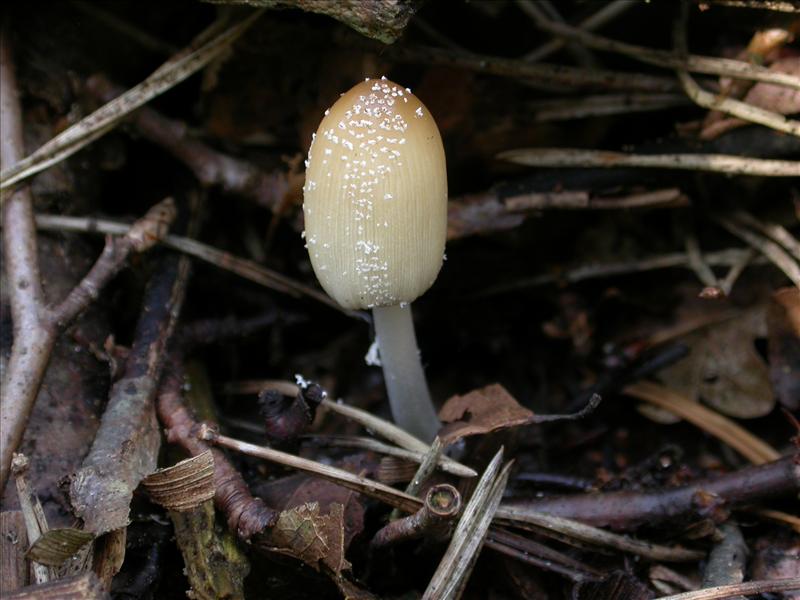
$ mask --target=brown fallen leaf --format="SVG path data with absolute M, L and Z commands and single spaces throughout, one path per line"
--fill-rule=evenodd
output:
M 800 289 L 788 287 L 776 291 L 769 306 L 767 314 L 769 373 L 771 383 L 777 399 L 783 406 L 792 411 L 800 410 Z
M 791 532 L 776 531 L 768 535 L 764 535 L 755 542 L 755 554 L 752 561 L 753 579 L 780 579 L 800 576 L 800 536 Z M 788 600 L 800 600 L 800 591 L 796 592 L 784 592 L 782 597 Z
M 726 417 L 696 402 L 690 400 L 683 395 L 667 387 L 648 381 L 639 381 L 624 388 L 623 393 L 670 411 L 735 449 L 755 465 L 780 459 L 780 453 L 761 439 Z
M 758 82 L 747 92 L 743 101 L 755 107 L 761 108 L 785 115 L 794 114 L 800 112 L 800 90 L 770 83 Z M 713 139 L 732 129 L 749 124 L 749 122 L 736 118 L 724 118 L 707 123 L 700 134 L 700 138 L 708 140 Z M 770 70 L 795 75 L 800 74 L 800 57 L 791 56 L 777 61 L 770 66 Z
M 439 434 L 445 446 L 461 438 L 474 435 L 484 434 L 506 428 L 530 423 L 534 415 L 531 411 L 521 406 L 511 394 L 501 384 L 492 384 L 483 388 L 472 391 L 462 396 L 456 395 L 447 400 L 439 412 L 439 417 L 446 424 Z
M 324 566 L 337 576 L 344 570 L 350 569 L 350 564 L 344 557 L 344 506 L 339 503 L 331 504 L 328 514 L 320 514 L 320 507 L 318 502 L 310 502 L 281 512 L 278 520 L 266 539 L 259 543 L 271 551 L 291 556 L 300 560 L 317 570 Z
M 342 520 L 344 531 L 344 551 L 348 548 L 353 538 L 362 532 L 364 528 L 365 505 L 363 496 L 353 491 L 320 478 L 308 477 L 294 492 L 286 503 L 287 508 L 292 508 L 315 502 L 319 503 L 321 511 L 330 511 L 336 505 L 343 506 Z
M 682 339 L 692 349 L 688 357 L 659 372 L 659 379 L 669 387 L 682 395 L 695 400 L 700 399 L 724 414 L 736 418 L 754 418 L 763 416 L 772 410 L 775 400 L 770 384 L 767 366 L 754 345 L 754 340 L 765 335 L 765 310 L 760 308 L 746 313 L 739 318 L 718 323 Z

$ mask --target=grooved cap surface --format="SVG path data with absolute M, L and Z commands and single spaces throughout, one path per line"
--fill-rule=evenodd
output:
M 437 277 L 444 255 L 447 213 L 447 186 L 445 156 L 439 131 L 427 108 L 407 89 L 385 79 L 369 79 L 358 84 L 346 93 L 327 111 L 312 141 L 308 156 L 304 194 L 305 238 L 314 271 L 326 292 L 342 306 L 349 309 L 368 308 L 411 302 L 428 289 Z

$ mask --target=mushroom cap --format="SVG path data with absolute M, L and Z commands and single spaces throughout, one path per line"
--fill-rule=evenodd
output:
M 443 260 L 446 234 L 447 206 L 447 185 L 445 156 L 440 134 L 433 118 L 425 106 L 409 90 L 385 79 L 366 79 L 347 92 L 326 112 L 309 148 L 304 189 L 305 239 L 313 268 L 323 288 L 339 305 L 349 309 L 369 308 L 409 303 L 426 291 L 436 279 Z

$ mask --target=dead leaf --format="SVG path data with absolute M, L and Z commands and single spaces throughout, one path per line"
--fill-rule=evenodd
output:
M 777 400 L 790 411 L 800 410 L 800 289 L 787 287 L 779 290 L 774 294 L 767 313 L 769 370 L 770 381 Z
M 282 511 L 276 524 L 265 541 L 269 550 L 297 558 L 317 570 L 324 566 L 337 575 L 351 566 L 344 556 L 344 506 L 339 503 L 331 504 L 329 513 L 325 515 L 320 514 L 320 507 L 318 502 L 312 502 Z
M 722 322 L 685 337 L 683 341 L 691 347 L 689 356 L 660 372 L 659 379 L 669 387 L 682 395 L 695 400 L 699 398 L 725 415 L 737 418 L 754 418 L 763 416 L 772 410 L 775 400 L 770 386 L 767 367 L 754 344 L 754 339 L 765 336 L 765 310 L 760 308 L 746 313 L 739 318 Z
M 348 548 L 353 538 L 363 531 L 365 510 L 364 497 L 356 492 L 322 479 L 309 476 L 294 492 L 286 503 L 286 507 L 291 508 L 314 502 L 319 503 L 321 511 L 330 511 L 336 504 L 344 507 L 342 516 L 344 531 L 344 550 Z
M 746 94 L 744 100 L 748 104 L 780 114 L 786 115 L 800 112 L 800 90 L 764 82 L 757 82 Z M 725 132 L 738 127 L 749 124 L 749 122 L 738 118 L 722 118 L 720 119 L 708 120 L 700 135 L 702 139 L 708 140 L 713 139 Z M 781 72 L 797 76 L 800 72 L 800 57 L 788 57 L 775 62 L 770 67 L 771 71 Z
M 780 114 L 792 114 L 800 112 L 800 90 L 770 83 L 758 82 L 749 90 L 745 97 L 745 101 L 755 106 L 776 112 Z M 800 57 L 788 57 L 773 63 L 770 67 L 770 71 L 785 73 L 796 76 L 800 76 Z
M 768 535 L 764 535 L 755 542 L 755 555 L 752 562 L 753 577 L 757 579 L 778 579 L 796 577 L 800 576 L 800 538 L 796 534 L 777 532 Z M 800 600 L 800 592 L 784 592 L 783 597 L 787 600 Z
M 90 542 L 94 539 L 94 535 L 89 532 L 72 528 L 58 528 L 47 531 L 32 544 L 27 553 L 28 558 L 44 565 L 58 567 L 77 554 Z
M 446 424 L 440 433 L 443 444 L 447 445 L 461 438 L 474 435 L 484 434 L 506 428 L 527 424 L 534 416 L 533 412 L 521 406 L 501 384 L 492 384 L 462 396 L 457 395 L 448 399 L 440 411 L 439 417 Z

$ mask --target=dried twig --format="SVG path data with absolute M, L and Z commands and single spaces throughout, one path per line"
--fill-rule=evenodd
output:
M 409 21 L 414 15 L 418 7 L 417 2 L 397 1 L 367 2 L 360 0 L 340 0 L 333 2 L 326 0 L 206 0 L 206 1 L 219 4 L 242 4 L 277 9 L 293 8 L 326 15 L 339 21 L 365 36 L 378 40 L 386 44 L 394 43 L 403 32 Z
M 531 539 L 512 533 L 501 527 L 493 526 L 488 532 L 486 540 L 486 546 L 503 554 L 532 565 L 540 569 L 555 572 L 575 582 L 602 578 L 602 571 Z
M 146 105 L 131 115 L 129 121 L 143 137 L 165 149 L 189 168 L 203 186 L 217 186 L 226 192 L 238 194 L 274 211 L 283 201 L 291 186 L 287 174 L 282 172 L 267 173 L 247 162 L 220 152 L 188 134 L 187 127 L 184 123 L 166 117 Z M 124 93 L 124 89 L 114 85 L 102 75 L 96 75 L 87 80 L 87 89 L 100 100 L 108 102 Z
M 800 13 L 800 4 L 795 0 L 708 0 L 712 3 L 730 7 L 755 9 L 791 13 Z
M 618 94 L 586 95 L 577 98 L 567 97 L 537 101 L 529 104 L 530 108 L 534 110 L 534 119 L 539 122 L 547 122 L 588 118 L 586 117 L 603 116 L 661 110 L 691 104 L 690 100 L 686 98 L 685 94 L 652 94 Z
M 7 510 L 0 512 L 0 571 L 4 575 L 0 581 L 0 595 L 5 595 L 27 585 L 29 572 L 29 566 L 24 554 L 28 547 L 25 518 L 21 510 Z
M 673 79 L 637 73 L 612 71 L 536 63 L 445 49 L 422 46 L 388 48 L 386 55 L 395 60 L 405 62 L 417 62 L 442 65 L 466 69 L 488 74 L 525 80 L 534 84 L 557 85 L 580 89 L 591 88 L 625 91 L 660 92 L 674 92 L 678 86 Z
M 420 508 L 423 503 L 420 499 L 380 483 L 351 473 L 347 471 L 270 448 L 259 446 L 221 435 L 208 426 L 201 426 L 199 434 L 203 440 L 244 454 L 273 462 L 305 472 L 311 473 L 317 476 L 356 491 L 375 498 L 409 513 L 414 512 Z
M 717 154 L 636 154 L 599 150 L 585 150 L 573 148 L 531 148 L 505 151 L 498 154 L 497 158 L 521 165 L 544 167 L 581 167 L 600 168 L 641 167 L 716 172 L 737 175 L 745 175 L 771 177 L 800 177 L 800 161 L 760 159 L 740 156 Z
M 780 592 L 800 589 L 800 577 L 755 581 L 704 589 L 667 596 L 662 596 L 659 600 L 713 600 L 732 597 L 739 595 L 752 595 L 770 592 Z
M 95 439 L 82 467 L 73 477 L 70 487 L 71 500 L 76 513 L 82 518 L 86 529 L 98 535 L 124 527 L 128 522 L 129 507 L 133 492 L 143 478 L 156 470 L 160 437 L 155 418 L 154 400 L 166 354 L 166 346 L 170 339 L 182 305 L 189 273 L 188 258 L 165 257 L 152 278 L 145 293 L 144 307 L 137 326 L 132 347 L 126 362 L 124 375 L 111 389 L 108 403 Z
M 193 414 L 186 406 L 183 399 L 183 378 L 178 361 L 174 361 L 173 365 L 164 378 L 157 398 L 157 410 L 159 419 L 167 430 L 167 440 L 171 443 L 177 444 L 193 456 L 197 456 L 209 450 L 213 453 L 214 470 L 215 504 L 226 517 L 229 528 L 244 539 L 248 539 L 274 524 L 278 517 L 278 512 L 268 507 L 259 499 L 253 497 L 240 473 L 233 467 L 223 452 L 211 446 L 197 437 L 196 432 L 199 426 Z
M 484 542 L 485 537 L 499 505 L 506 486 L 512 460 L 502 467 L 503 450 L 501 448 L 487 467 L 480 479 L 456 526 L 450 545 L 441 560 L 423 596 L 423 600 L 447 600 L 459 598 L 470 575 Z
M 758 231 L 782 245 L 794 258 L 800 261 L 800 242 L 784 227 L 778 224 L 759 220 L 750 213 L 743 210 L 738 210 L 733 213 L 733 218 L 740 223 Z
M 520 9 L 534 20 L 534 22 L 541 20 L 547 20 L 551 19 L 556 22 L 565 24 L 565 20 L 549 0 L 539 0 L 537 3 L 530 0 L 517 0 L 517 4 Z M 572 41 L 560 40 L 565 49 L 572 57 L 575 63 L 583 67 L 591 67 L 596 66 L 596 61 L 590 51 L 585 47 Z
M 428 489 L 423 506 L 416 512 L 404 518 L 392 521 L 377 532 L 370 543 L 372 549 L 381 549 L 408 540 L 424 538 L 434 541 L 442 541 L 448 539 L 455 518 L 459 513 L 461 506 L 461 497 L 458 491 L 452 486 L 448 484 L 438 484 Z
M 39 321 L 39 309 L 45 304 L 39 271 L 33 215 L 33 201 L 29 189 L 25 187 L 12 194 L 3 204 L 2 220 L 4 228 L 3 250 L 14 329 L 14 343 L 0 394 L 0 489 L 5 489 L 13 453 L 21 441 L 25 425 L 33 405 L 55 338 L 55 330 L 42 327 Z M 22 119 L 14 68 L 7 33 L 3 30 L 0 39 L 0 129 L 4 132 L 0 138 L 0 167 L 13 165 L 23 157 L 23 142 Z
M 558 496 L 538 500 L 512 501 L 506 504 L 517 509 L 573 519 L 598 527 L 609 527 L 620 530 L 634 530 L 645 524 L 657 524 L 684 517 L 703 517 L 721 507 L 733 508 L 755 502 L 761 499 L 796 493 L 800 488 L 800 463 L 795 463 L 797 456 L 787 456 L 773 462 L 749 467 L 720 476 L 696 480 L 688 485 L 652 491 L 627 491 Z M 699 498 L 713 499 L 709 506 L 698 502 Z
M 754 259 L 757 253 L 751 248 L 744 251 L 738 260 L 731 264 L 726 276 L 719 282 L 719 288 L 725 296 L 730 296 L 733 287 L 738 278 L 744 270 Z
M 343 309 L 324 293 L 303 284 L 247 259 L 241 258 L 202 243 L 188 237 L 167 234 L 162 241 L 164 245 L 214 265 L 265 287 L 295 296 L 305 295 L 349 316 L 362 319 L 362 314 L 357 311 L 348 311 Z M 118 234 L 127 231 L 128 226 L 122 222 L 86 217 L 70 217 L 58 215 L 36 215 L 36 226 L 44 230 L 71 231 L 99 234 Z
M 541 11 L 525 10 L 526 14 L 532 17 L 539 27 L 564 39 L 579 42 L 590 48 L 621 54 L 642 62 L 666 68 L 684 71 L 725 76 L 733 78 L 767 82 L 785 86 L 800 90 L 800 78 L 786 73 L 772 71 L 764 67 L 737 60 L 694 55 L 678 54 L 614 40 L 562 23 L 558 23 L 550 19 Z M 525 7 L 532 4 L 531 0 L 517 0 L 518 6 Z
M 360 424 L 369 430 L 394 443 L 405 449 L 425 454 L 429 453 L 430 448 L 427 444 L 393 424 L 367 412 L 352 406 L 326 398 L 322 401 L 321 405 L 332 411 L 340 414 Z M 440 464 L 448 464 L 451 472 L 463 477 L 473 477 L 477 475 L 475 471 L 451 459 L 445 455 L 440 455 Z
M 441 438 L 437 436 L 432 442 L 429 450 L 425 456 L 413 478 L 406 487 L 405 492 L 411 495 L 417 495 L 425 482 L 434 472 L 437 464 L 440 460 L 443 449 Z
M 676 66 L 676 73 L 686 94 L 699 106 L 731 115 L 750 122 L 760 124 L 785 133 L 800 136 L 800 121 L 788 119 L 782 114 L 764 109 L 735 99 L 716 95 L 702 89 L 682 66 Z M 681 2 L 680 16 L 676 19 L 673 30 L 673 41 L 676 51 L 683 56 L 688 55 L 688 46 L 686 36 L 686 24 L 688 16 L 688 3 Z M 791 87 L 800 88 L 800 80 Z M 777 75 L 787 75 L 782 73 L 773 73 Z M 794 81 L 798 77 L 790 76 Z
M 747 547 L 739 528 L 733 521 L 721 525 L 718 530 L 722 538 L 711 551 L 703 576 L 702 588 L 708 588 L 723 585 L 737 584 L 742 582 L 745 573 L 747 554 Z M 733 600 L 745 600 L 742 595 Z
M 622 14 L 635 5 L 627 0 L 614 0 L 609 2 L 595 13 L 579 23 L 578 28 L 587 31 L 594 31 Z M 546 43 L 534 50 L 526 54 L 523 58 L 528 61 L 533 62 L 540 61 L 561 49 L 564 45 L 564 40 L 559 37 Z
M 716 276 L 711 269 L 707 262 L 705 261 L 700 249 L 698 240 L 695 235 L 691 234 L 686 236 L 685 244 L 690 267 L 695 273 L 702 284 L 708 287 L 715 288 L 719 288 L 719 283 Z
M 89 272 L 59 305 L 51 306 L 46 305 L 39 272 L 31 194 L 26 186 L 9 196 L 3 205 L 4 252 L 8 281 L 12 283 L 9 290 L 14 330 L 14 342 L 0 393 L 0 489 L 6 484 L 12 454 L 20 443 L 54 344 L 59 332 L 94 300 L 102 288 L 125 264 L 129 253 L 146 251 L 160 240 L 174 216 L 174 206 L 170 198 L 152 208 L 142 219 L 120 231 L 120 237 L 107 239 L 103 252 Z M 0 156 L 3 165 L 13 165 L 22 155 L 22 120 L 7 36 L 3 35 L 0 44 L 0 88 L 2 141 Z
M 42 585 L 30 586 L 20 589 L 11 594 L 3 596 L 4 600 L 108 600 L 110 596 L 93 572 L 89 572 L 82 575 L 62 579 Z
M 111 130 L 124 118 L 133 111 L 187 78 L 227 50 L 253 23 L 263 11 L 257 11 L 196 49 L 189 47 L 168 61 L 142 82 L 84 118 L 55 137 L 30 155 L 7 166 L 0 173 L 0 190 L 6 190 L 11 186 L 63 160 Z M 214 23 L 209 30 L 217 30 L 218 24 Z M 208 31 L 199 35 L 203 38 Z
M 421 464 L 430 454 L 410 450 L 387 444 L 371 438 L 355 436 L 321 435 L 305 435 L 304 438 L 316 444 L 338 447 L 363 449 L 378 453 L 396 457 L 407 461 Z M 437 467 L 444 472 L 463 477 L 475 477 L 478 473 L 458 463 L 442 460 L 440 455 Z M 259 427 L 259 433 L 264 429 Z
M 441 457 L 443 450 L 442 439 L 438 435 L 431 444 L 430 448 L 421 461 L 417 470 L 413 477 L 404 491 L 408 494 L 416 496 L 425 482 L 433 473 L 436 470 L 437 464 L 441 462 Z M 390 520 L 398 518 L 400 513 L 396 510 L 390 515 Z
M 364 410 L 348 405 L 341 401 L 334 401 L 326 396 L 320 404 L 333 412 L 337 413 L 361 425 L 365 428 L 409 451 L 415 454 L 406 456 L 396 455 L 420 463 L 419 457 L 427 455 L 431 448 L 425 443 L 393 424 Z M 239 394 L 255 394 L 267 389 L 276 389 L 286 396 L 295 397 L 300 391 L 298 385 L 284 380 L 255 380 L 225 384 L 224 390 L 228 393 Z M 478 474 L 472 469 L 453 460 L 445 455 L 440 455 L 438 465 L 442 470 L 463 477 L 474 477 Z
M 358 423 L 367 429 L 407 450 L 427 455 L 430 449 L 429 445 L 408 433 L 394 424 L 361 409 L 346 404 L 340 401 L 334 401 L 326 396 L 319 405 Z M 255 389 L 256 393 L 261 390 L 272 387 L 280 390 L 288 396 L 295 396 L 299 390 L 298 385 L 284 381 L 265 380 L 256 382 L 247 382 L 250 387 L 244 388 L 237 386 L 237 392 L 241 393 L 243 389 Z M 472 469 L 458 463 L 445 455 L 441 455 L 439 465 L 448 464 L 449 472 L 464 477 L 473 477 L 478 474 Z
M 594 544 L 613 548 L 659 561 L 672 562 L 692 561 L 704 557 L 705 553 L 678 547 L 667 547 L 637 540 L 586 525 L 577 521 L 555 516 L 525 507 L 505 504 L 499 507 L 496 513 L 497 521 L 502 524 L 529 529 L 542 533 L 550 532 L 563 535 Z
M 685 206 L 689 201 L 679 188 L 672 187 L 616 197 L 592 197 L 589 192 L 581 191 L 572 191 L 532 193 L 508 196 L 503 199 L 504 208 L 509 212 L 534 211 L 550 209 L 561 209 L 618 210 L 623 209 Z M 455 207 L 449 206 L 449 216 L 455 212 Z
M 731 233 L 744 241 L 760 252 L 781 270 L 796 286 L 800 287 L 800 264 L 787 252 L 781 246 L 753 230 L 746 227 L 730 217 L 719 215 L 715 219 Z
M 242 551 L 231 539 L 224 539 L 232 532 L 221 532 L 215 525 L 215 513 L 212 500 L 215 494 L 213 452 L 209 450 L 197 456 L 185 460 L 149 475 L 143 482 L 151 498 L 169 511 L 169 515 L 174 527 L 176 541 L 184 558 L 185 572 L 192 588 L 192 596 L 199 599 L 230 598 L 244 598 L 243 580 L 249 569 L 249 564 Z
M 415 512 L 423 505 L 420 499 L 375 481 L 361 477 L 334 467 L 272 449 L 254 445 L 221 435 L 207 425 L 197 427 L 197 423 L 188 413 L 179 398 L 179 390 L 162 395 L 159 400 L 159 416 L 170 427 L 169 440 L 179 443 L 193 454 L 198 454 L 208 448 L 207 444 L 198 438 L 247 454 L 310 473 L 377 499 L 403 511 L 411 513 Z M 553 531 L 651 558 L 655 560 L 694 560 L 704 554 L 680 548 L 671 548 L 633 540 L 567 519 L 552 517 L 545 514 L 501 506 L 496 514 L 498 522 L 523 528 L 533 523 Z M 240 508 L 252 505 L 252 497 L 238 490 L 235 495 L 246 499 L 230 504 Z M 218 482 L 216 501 L 223 512 L 230 513 L 230 506 L 220 506 L 220 483 Z M 214 458 L 218 472 L 221 459 L 232 470 L 222 454 L 215 453 Z M 241 476 L 236 473 L 222 478 L 222 484 L 231 479 L 241 480 Z M 251 531 L 260 532 L 263 527 Z
M 481 292 L 480 296 L 486 296 L 514 291 L 520 289 L 556 283 L 575 283 L 590 279 L 609 277 L 676 267 L 689 268 L 689 256 L 685 253 L 670 253 L 641 259 L 616 262 L 584 265 L 561 273 L 548 273 L 488 288 Z M 726 266 L 733 267 L 741 264 L 747 258 L 751 256 L 751 249 L 729 249 L 707 253 L 704 256 L 706 263 L 712 266 Z M 761 264 L 769 264 L 760 258 L 756 258 L 751 262 Z

